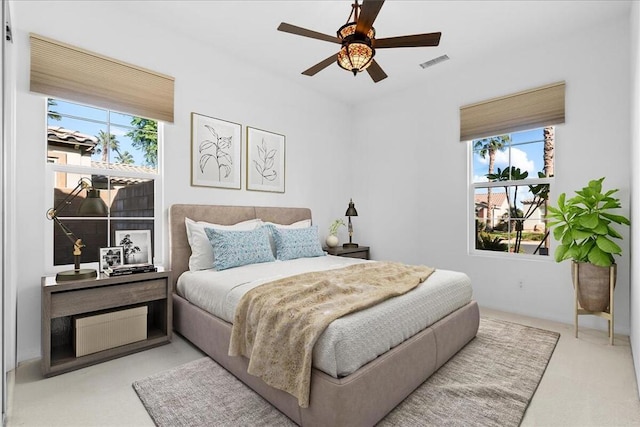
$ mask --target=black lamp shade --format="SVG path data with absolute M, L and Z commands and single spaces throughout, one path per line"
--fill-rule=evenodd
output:
M 355 208 L 354 204 L 352 200 L 350 200 L 347 211 L 346 210 L 345 216 L 358 216 L 358 214 Z
M 99 190 L 93 189 L 87 189 L 87 196 L 81 203 L 78 209 L 78 214 L 82 216 L 106 216 L 108 212 L 108 209 L 105 203 L 100 197 Z

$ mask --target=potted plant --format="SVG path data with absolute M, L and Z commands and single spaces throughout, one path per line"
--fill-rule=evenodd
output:
M 603 192 L 602 185 L 604 177 L 597 180 L 591 180 L 587 186 L 576 192 L 576 196 L 566 201 L 565 193 L 560 194 L 557 207 L 549 206 L 547 216 L 550 220 L 549 226 L 553 227 L 554 238 L 561 243 L 555 250 L 555 261 L 560 262 L 567 259 L 573 259 L 572 278 L 577 270 L 578 298 L 581 307 L 588 311 L 597 312 L 605 311 L 609 304 L 609 282 L 611 273 L 615 284 L 616 265 L 613 255 L 621 255 L 622 249 L 612 239 L 622 239 L 622 235 L 614 228 L 612 224 L 630 225 L 630 221 L 624 216 L 612 213 L 612 211 L 621 207 L 620 200 L 612 196 L 619 190 L 615 189 Z
M 335 219 L 332 223 L 329 228 L 329 235 L 326 239 L 326 243 L 328 247 L 332 248 L 337 246 L 339 242 L 337 235 L 338 231 L 341 226 L 345 226 L 344 220 L 340 219 Z

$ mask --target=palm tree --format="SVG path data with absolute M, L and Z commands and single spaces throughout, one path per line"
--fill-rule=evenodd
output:
M 98 154 L 102 153 L 102 161 L 107 163 L 109 151 L 113 151 L 117 153 L 121 157 L 122 157 L 119 150 L 119 141 L 117 141 L 114 134 L 107 133 L 101 130 L 98 135 L 95 136 L 98 138 L 98 144 L 96 145 L 95 152 Z
M 56 106 L 57 104 L 54 99 L 48 98 L 47 101 L 48 108 L 48 112 L 47 114 L 49 119 L 60 121 L 61 119 L 61 115 L 55 111 L 52 111 L 52 107 Z
M 488 174 L 494 174 L 495 155 L 497 151 L 503 151 L 506 147 L 508 142 L 510 142 L 510 135 L 502 135 L 488 138 L 479 139 L 474 141 L 474 151 L 477 151 L 480 156 L 484 159 L 489 156 Z M 492 212 L 493 208 L 491 204 L 491 188 L 487 188 L 487 203 L 488 215 L 490 223 L 490 228 L 492 229 L 494 225 Z
M 555 128 L 552 126 L 543 128 L 544 149 L 543 153 L 544 169 L 544 174 L 546 177 L 550 177 L 554 176 L 554 157 L 555 135 Z M 546 231 L 544 240 L 545 242 L 545 248 L 549 249 L 550 240 L 549 233 Z M 544 205 L 545 215 L 547 211 L 548 200 L 545 200 Z
M 114 160 L 115 160 L 116 163 L 127 164 L 132 164 L 134 163 L 134 159 L 132 154 L 127 151 L 122 152 L 124 153 L 116 152 L 118 153 Z
M 544 152 L 543 156 L 545 177 L 550 177 L 554 176 L 554 150 L 555 134 L 555 130 L 553 126 L 549 127 L 545 127 L 543 130 L 544 144 Z

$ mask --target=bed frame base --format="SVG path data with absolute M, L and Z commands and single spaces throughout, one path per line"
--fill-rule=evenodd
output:
M 406 341 L 362 367 L 347 377 L 336 379 L 314 368 L 312 374 L 309 408 L 300 408 L 295 398 L 287 393 L 269 386 L 260 379 L 247 373 L 248 358 L 228 356 L 231 328 L 230 324 L 193 305 L 178 295 L 174 294 L 174 329 L 194 344 L 299 425 L 305 426 L 372 426 L 387 414 L 476 335 L 479 324 L 479 312 L 477 304 L 473 301 L 452 313 Z

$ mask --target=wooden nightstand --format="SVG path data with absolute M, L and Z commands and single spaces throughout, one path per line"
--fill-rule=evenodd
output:
M 42 277 L 42 373 L 46 376 L 51 376 L 126 355 L 170 342 L 172 334 L 172 292 L 169 279 L 170 271 L 161 271 L 112 277 L 100 274 L 98 278 L 80 281 L 56 282 L 54 277 Z M 142 340 L 77 357 L 74 348 L 74 316 L 101 314 L 142 306 L 147 307 L 147 338 Z
M 326 251 L 331 255 L 346 257 L 365 259 L 369 259 L 369 246 L 360 246 L 356 248 L 344 248 L 341 246 L 336 246 L 338 247 L 330 248 L 327 247 L 323 248 Z

